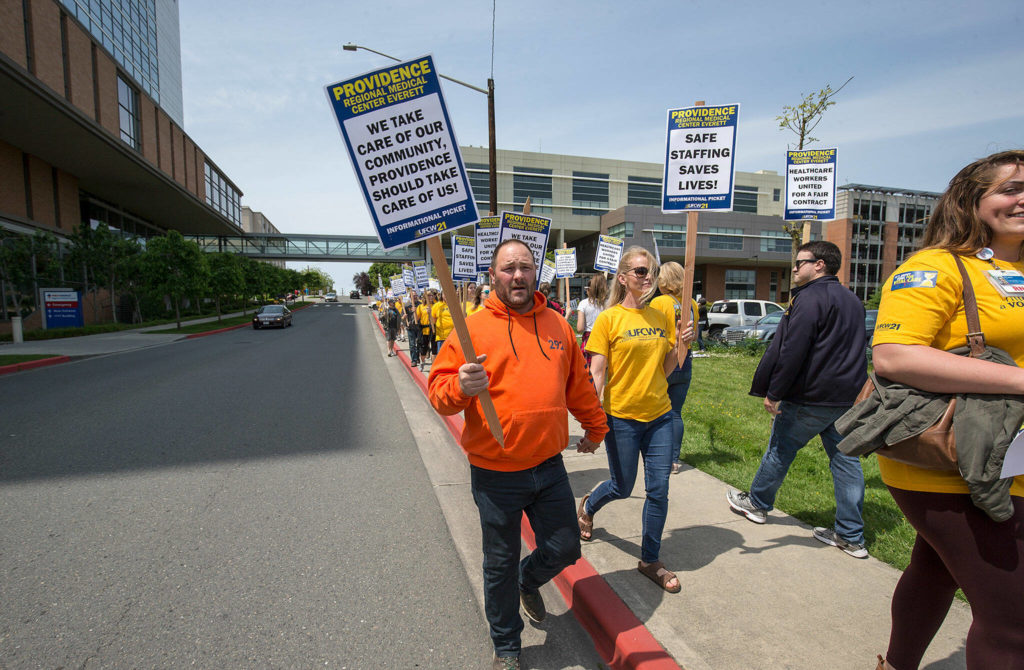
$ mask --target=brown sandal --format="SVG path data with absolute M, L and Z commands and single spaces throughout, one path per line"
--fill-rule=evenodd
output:
M 578 509 L 578 522 L 580 534 L 580 538 L 584 541 L 588 541 L 592 540 L 593 528 L 593 516 L 586 513 L 585 508 L 586 503 L 589 498 L 590 493 L 584 495 Z
M 658 585 L 667 592 L 672 593 L 678 593 L 681 589 L 681 584 L 675 574 L 665 568 L 662 562 L 658 561 L 644 566 L 642 561 L 638 563 L 638 571 Z M 677 585 L 673 588 L 667 587 L 667 583 L 673 579 L 677 579 Z

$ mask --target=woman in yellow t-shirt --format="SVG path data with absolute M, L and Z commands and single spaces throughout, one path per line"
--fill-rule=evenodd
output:
M 453 329 L 454 325 L 450 311 L 442 295 L 435 295 L 436 302 L 432 305 L 432 318 L 434 325 L 435 342 L 434 345 L 434 354 L 436 355 L 444 341 Z
M 922 250 L 906 261 L 884 285 L 873 341 L 873 362 L 877 375 L 926 391 L 938 393 L 1024 394 L 1024 369 L 947 353 L 966 342 L 967 325 L 961 295 L 963 283 L 952 255 L 957 253 L 966 268 L 976 295 L 981 327 L 988 345 L 1005 350 L 1024 368 L 1024 298 L 1002 294 L 994 281 L 997 275 L 1024 281 L 1024 151 L 1006 151 L 975 162 L 958 172 L 936 205 L 925 230 Z M 1021 668 L 1024 654 L 1024 477 L 1017 476 L 1009 489 L 1015 515 L 999 524 L 973 505 L 960 473 L 923 470 L 878 456 L 880 474 L 917 535 L 911 559 L 892 596 L 892 626 L 886 659 L 879 658 L 879 668 L 915 668 L 944 619 L 958 586 L 970 601 L 974 619 L 966 645 L 967 668 Z
M 430 361 L 432 350 L 432 343 L 431 308 L 433 301 L 433 292 L 429 289 L 424 292 L 424 301 L 418 304 L 415 311 L 416 319 L 420 329 L 420 335 L 418 344 L 418 348 L 420 355 L 420 370 L 423 371 L 425 365 Z
M 610 431 L 605 437 L 610 477 L 582 499 L 578 512 L 581 539 L 588 540 L 592 537 L 593 517 L 604 505 L 630 496 L 636 479 L 639 459 L 644 461 L 646 500 L 643 508 L 641 554 L 638 570 L 669 593 L 680 591 L 679 580 L 659 561 L 660 544 L 668 507 L 668 485 L 672 459 L 672 420 L 666 377 L 677 366 L 676 346 L 687 346 L 692 336 L 692 327 L 679 329 L 679 333 L 662 312 L 644 304 L 652 291 L 656 262 L 652 255 L 641 247 L 630 247 L 622 256 L 607 308 L 597 316 L 586 348 L 592 355 L 591 370 L 598 395 L 602 397 Z
M 669 261 L 663 264 L 659 270 L 658 287 L 660 294 L 651 301 L 651 306 L 665 314 L 673 332 L 670 340 L 674 341 L 674 327 L 677 322 L 696 324 L 698 310 L 697 303 L 690 298 L 687 313 L 683 314 L 681 309 L 685 277 L 684 268 L 677 263 Z M 673 452 L 672 475 L 681 471 L 683 465 L 679 455 L 680 448 L 684 433 L 684 425 L 681 415 L 681 409 L 685 401 L 691 381 L 692 371 L 692 357 L 688 349 L 683 364 L 676 367 L 668 376 L 668 396 L 671 404 L 673 428 Z
M 479 285 L 474 289 L 472 300 L 466 303 L 467 306 L 466 311 L 467 316 L 476 312 L 483 308 L 484 294 L 483 296 L 484 289 L 484 285 Z

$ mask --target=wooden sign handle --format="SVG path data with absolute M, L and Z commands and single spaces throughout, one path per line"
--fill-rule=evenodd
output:
M 451 309 L 452 304 L 457 301 L 459 297 L 454 285 L 449 267 L 442 248 L 440 238 L 436 236 L 427 239 L 427 245 L 433 263 L 437 269 L 438 278 L 441 285 L 443 294 L 453 320 L 455 329 L 466 361 L 474 363 L 478 362 L 469 333 L 465 316 L 461 309 Z M 486 420 L 492 435 L 499 444 L 504 448 L 503 432 L 490 392 L 486 389 L 476 396 L 480 403 Z

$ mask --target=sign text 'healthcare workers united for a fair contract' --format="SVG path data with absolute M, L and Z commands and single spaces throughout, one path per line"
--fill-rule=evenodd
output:
M 734 156 L 739 103 L 716 106 L 698 106 L 668 111 L 667 140 L 663 193 L 663 211 L 706 210 L 731 211 L 734 171 Z
M 478 215 L 444 101 L 432 57 L 426 56 L 328 86 L 326 92 L 337 119 L 382 246 L 391 249 L 476 222 Z
M 830 220 L 835 218 L 836 164 L 837 152 L 836 147 L 826 149 L 787 151 L 787 176 L 784 220 L 816 219 L 821 220 Z

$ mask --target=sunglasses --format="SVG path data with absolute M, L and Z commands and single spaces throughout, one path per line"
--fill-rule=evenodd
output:
M 650 271 L 648 267 L 644 266 L 640 266 L 627 271 L 622 274 L 629 274 L 631 273 L 638 278 L 642 278 L 647 277 Z
M 797 259 L 794 263 L 794 267 L 797 271 L 801 268 L 804 263 L 816 263 L 819 259 Z

